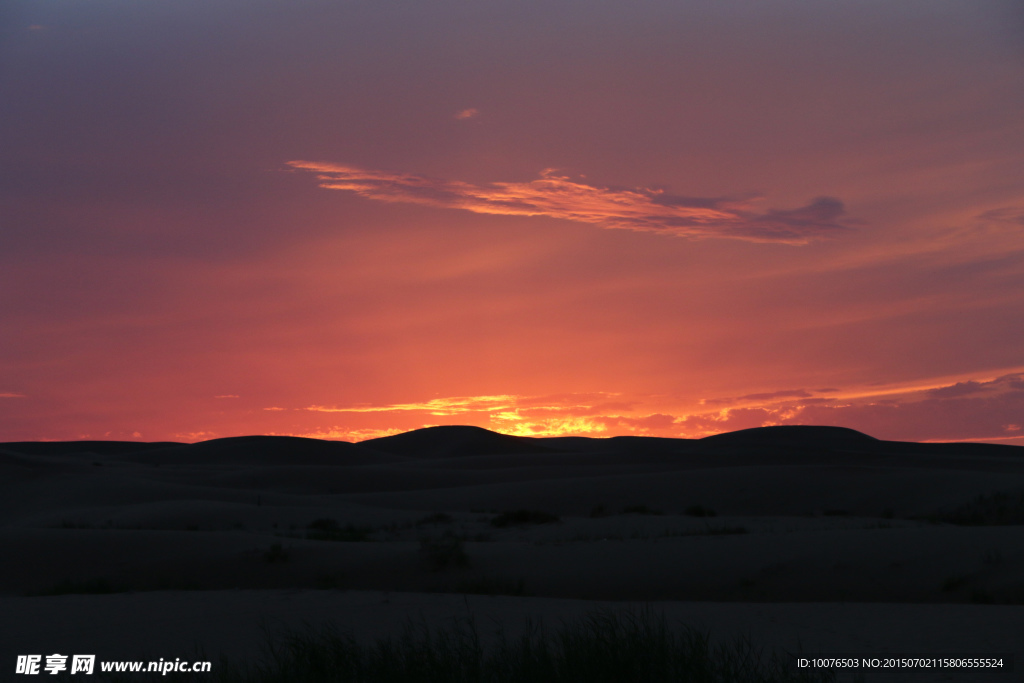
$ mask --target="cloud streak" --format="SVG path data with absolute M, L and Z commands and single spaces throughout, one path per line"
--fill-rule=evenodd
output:
M 358 167 L 306 161 L 289 161 L 289 167 L 317 174 L 322 188 L 347 191 L 372 200 L 466 210 L 474 213 L 519 216 L 543 216 L 596 225 L 606 228 L 656 233 L 691 238 L 732 238 L 750 241 L 801 244 L 834 235 L 848 228 L 840 222 L 845 210 L 841 201 L 831 197 L 819 197 L 804 206 L 792 209 L 758 212 L 752 209 L 749 201 L 724 198 L 699 198 L 670 195 L 663 190 L 646 188 L 620 189 L 590 185 L 546 169 L 537 179 L 527 182 L 498 182 L 481 184 L 433 179 L 419 175 L 362 169 Z
M 577 401 L 568 404 L 563 397 L 535 397 L 512 395 L 484 395 L 437 398 L 422 402 L 378 405 L 362 405 L 343 407 L 312 405 L 305 408 L 306 411 L 330 413 L 380 413 L 403 412 L 424 412 L 437 416 L 444 416 L 480 412 L 509 414 L 520 409 L 535 411 L 551 410 L 562 411 L 573 408 L 582 408 L 591 409 L 590 405 L 582 404 Z

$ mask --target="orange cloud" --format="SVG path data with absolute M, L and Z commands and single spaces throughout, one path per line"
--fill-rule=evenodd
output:
M 6 392 L 4 393 L 0 393 L 0 398 L 21 398 L 26 395 L 17 393 Z
M 468 119 L 473 118 L 479 115 L 479 110 L 475 108 L 467 108 L 456 113 L 455 118 L 460 120 L 464 120 Z
M 313 405 L 304 409 L 308 411 L 336 413 L 368 413 L 383 412 L 426 411 L 434 415 L 450 415 L 468 412 L 482 412 L 498 410 L 503 410 L 514 407 L 517 397 L 510 395 L 455 397 L 432 399 L 426 402 L 414 403 L 393 404 L 373 406 L 332 407 Z
M 802 244 L 846 229 L 839 221 L 844 212 L 843 204 L 835 198 L 819 197 L 803 207 L 787 210 L 751 211 L 746 202 L 722 198 L 696 198 L 670 195 L 659 189 L 616 189 L 585 184 L 557 174 L 551 169 L 543 171 L 540 178 L 527 182 L 500 182 L 478 185 L 465 182 L 436 180 L 417 175 L 362 169 L 356 167 L 305 161 L 290 161 L 290 167 L 316 173 L 324 188 L 353 192 L 368 199 L 467 210 L 475 213 L 522 216 L 543 216 L 598 225 L 607 228 L 659 233 L 692 238 L 733 238 L 751 241 Z

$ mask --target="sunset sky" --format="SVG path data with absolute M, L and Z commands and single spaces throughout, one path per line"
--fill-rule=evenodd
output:
M 558 0 L 534 1 L 7 0 L 0 5 L 0 441 L 55 439 L 197 440 L 246 434 L 286 434 L 355 441 L 429 425 L 471 424 L 510 434 L 699 436 L 765 424 L 844 425 L 883 439 L 1024 442 L 1024 5 L 1017 0 Z

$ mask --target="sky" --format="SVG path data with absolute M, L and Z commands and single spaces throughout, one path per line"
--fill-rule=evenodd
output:
M 1015 0 L 544 0 L 402 0 L 9 0 L 0 5 L 0 441 L 102 439 L 187 442 L 247 434 L 275 434 L 358 441 L 431 425 L 470 424 L 509 434 L 689 437 L 780 424 L 837 425 L 894 440 L 1024 443 L 1024 6 Z

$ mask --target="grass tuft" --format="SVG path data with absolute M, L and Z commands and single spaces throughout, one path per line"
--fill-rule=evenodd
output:
M 167 676 L 171 680 L 211 683 L 282 683 L 300 680 L 304 683 L 394 683 L 407 681 L 437 683 L 650 683 L 688 682 L 697 683 L 831 683 L 837 679 L 833 670 L 797 670 L 794 656 L 767 655 L 745 638 L 725 644 L 713 644 L 706 633 L 683 627 L 672 627 L 664 616 L 647 611 L 596 612 L 551 630 L 530 622 L 522 634 L 511 637 L 501 630 L 492 637 L 482 637 L 473 619 L 462 619 L 449 626 L 432 628 L 424 624 L 409 623 L 399 637 L 386 637 L 367 644 L 329 627 L 319 631 L 285 632 L 269 643 L 264 661 L 251 666 L 222 662 L 212 673 Z

